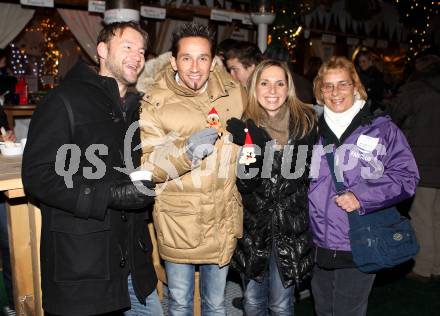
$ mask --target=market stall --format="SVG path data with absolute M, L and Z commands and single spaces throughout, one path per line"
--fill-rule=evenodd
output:
M 41 304 L 41 298 L 39 266 L 39 249 L 41 218 L 39 209 L 31 203 L 25 195 L 21 179 L 21 156 L 7 157 L 0 155 L 0 192 L 5 195 L 8 217 L 8 227 L 12 273 L 12 278 L 14 290 L 14 300 L 17 312 L 17 315 L 33 315 L 38 316 L 43 315 Z

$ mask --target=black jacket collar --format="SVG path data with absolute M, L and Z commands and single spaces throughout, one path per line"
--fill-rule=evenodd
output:
M 325 144 L 335 144 L 338 146 L 342 144 L 359 126 L 365 125 L 371 123 L 373 119 L 381 115 L 374 115 L 370 113 L 370 108 L 366 103 L 364 106 L 354 118 L 350 124 L 341 136 L 340 140 L 337 137 L 329 127 L 326 122 L 324 118 L 324 114 L 320 116 L 318 123 L 319 129 L 319 134 L 325 138 Z
M 120 106 L 121 104 L 119 88 L 115 79 L 111 77 L 103 76 L 99 75 L 95 67 L 86 63 L 82 60 L 79 60 L 71 70 L 67 74 L 63 82 L 68 83 L 80 82 L 94 86 L 98 89 L 105 91 L 105 95 L 114 103 Z M 127 92 L 125 96 L 125 111 L 130 113 L 139 108 L 140 93 L 135 93 Z

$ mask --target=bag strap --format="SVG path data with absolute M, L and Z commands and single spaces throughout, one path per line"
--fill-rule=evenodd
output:
M 337 168 L 334 163 L 334 155 L 333 148 L 331 151 L 326 153 L 326 156 L 330 171 L 333 180 L 336 188 L 337 194 L 341 194 L 345 192 L 347 188 L 346 187 L 342 182 L 337 181 L 336 175 L 335 172 L 335 168 Z M 361 217 L 357 211 L 352 211 L 354 212 L 347 212 L 347 214 L 349 221 L 350 228 L 354 227 L 358 227 L 362 223 L 360 221 Z M 323 136 L 323 143 L 325 146 L 327 145 L 326 140 Z
M 337 181 L 336 175 L 335 172 L 335 164 L 333 148 L 330 152 L 326 152 L 326 157 L 329 167 L 332 178 L 336 188 L 337 194 L 342 193 L 347 190 L 346 189 L 345 185 L 341 182 Z M 328 145 L 326 141 L 325 137 L 323 137 L 323 142 L 324 146 Z
M 70 102 L 66 96 L 63 93 L 59 92 L 58 94 L 59 96 L 62 100 L 67 112 L 70 125 L 71 136 L 73 139 L 75 126 L 74 123 L 74 117 L 72 108 Z

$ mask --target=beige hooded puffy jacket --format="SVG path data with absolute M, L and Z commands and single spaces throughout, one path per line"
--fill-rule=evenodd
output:
M 205 128 L 208 113 L 214 106 L 218 113 L 222 124 L 226 128 L 226 121 L 231 117 L 241 118 L 246 100 L 246 94 L 237 81 L 232 78 L 221 65 L 217 65 L 210 74 L 206 91 L 198 95 L 191 90 L 179 86 L 175 80 L 175 74 L 169 63 L 156 75 L 153 85 L 146 90 L 142 103 L 140 118 L 142 146 L 143 154 L 142 159 L 143 169 L 152 170 L 157 192 L 153 215 L 158 238 L 159 251 L 162 258 L 175 263 L 210 264 L 228 265 L 236 245 L 236 240 L 242 236 L 242 207 L 241 198 L 235 185 L 237 156 L 239 148 L 229 140 L 230 134 L 225 131 L 216 143 L 214 153 L 203 160 L 200 166 L 192 166 L 186 154 L 186 142 L 190 135 Z

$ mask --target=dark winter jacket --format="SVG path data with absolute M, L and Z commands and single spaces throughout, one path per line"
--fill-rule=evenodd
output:
M 423 71 L 417 73 L 411 77 L 405 85 L 401 87 L 397 96 L 392 102 L 390 109 L 390 114 L 395 122 L 402 130 L 407 138 L 415 157 L 421 178 L 419 185 L 425 187 L 440 188 L 440 120 L 440 63 L 438 62 L 431 65 Z
M 41 247 L 41 279 L 43 308 L 49 313 L 59 315 L 94 315 L 129 307 L 130 302 L 126 277 L 131 273 L 136 294 L 139 300 L 144 303 L 146 298 L 154 289 L 157 281 L 151 261 L 151 242 L 147 229 L 147 210 L 126 212 L 109 208 L 109 186 L 117 180 L 129 177 L 115 168 L 124 166 L 124 139 L 129 123 L 137 122 L 139 115 L 139 98 L 132 94 L 126 94 L 123 112 L 117 82 L 112 78 L 100 76 L 81 61 L 73 68 L 59 87 L 52 91 L 38 107 L 32 118 L 23 159 L 22 179 L 26 192 L 40 203 L 42 218 Z M 60 159 L 61 147 L 66 144 L 73 148 L 66 164 Z M 70 184 L 62 177 L 63 169 L 76 171 Z M 69 113 L 60 95 L 64 96 L 70 103 L 74 125 L 72 129 Z M 140 163 L 140 151 L 131 151 L 134 167 Z M 139 132 L 137 132 L 128 147 L 139 143 Z M 94 144 L 100 144 L 104 149 L 94 149 Z
M 251 279 L 261 281 L 268 267 L 270 256 L 273 250 L 284 288 L 294 285 L 300 286 L 311 274 L 311 270 L 313 265 L 311 236 L 309 231 L 308 202 L 307 194 L 309 183 L 308 177 L 312 148 L 315 141 L 316 133 L 314 132 L 297 141 L 291 136 L 283 151 L 275 151 L 272 164 L 269 157 L 264 157 L 263 171 L 267 168 L 265 164 L 272 165 L 270 176 L 265 178 L 265 174 L 251 180 L 237 179 L 237 186 L 242 195 L 244 210 L 244 227 L 243 238 L 239 240 L 232 262 L 234 267 Z M 305 158 L 305 163 L 301 163 L 301 156 Z M 304 147 L 298 151 L 299 145 Z M 284 163 L 283 172 L 281 170 Z

